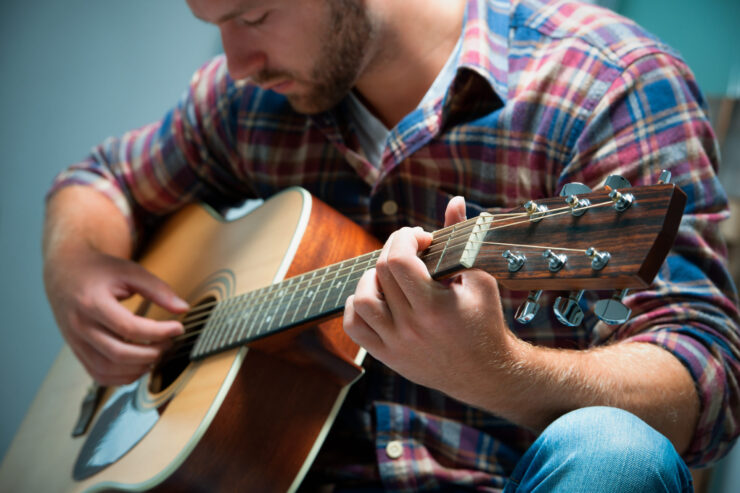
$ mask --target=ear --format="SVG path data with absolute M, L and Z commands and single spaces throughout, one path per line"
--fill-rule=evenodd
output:
M 445 222 L 444 226 L 447 227 L 462 221 L 466 220 L 466 207 L 464 198 L 460 196 L 456 196 L 451 199 L 447 206 L 445 214 Z

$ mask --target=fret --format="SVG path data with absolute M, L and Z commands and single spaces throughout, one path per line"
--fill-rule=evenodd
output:
M 348 287 L 354 292 L 357 284 L 352 278 L 358 259 L 352 259 L 350 269 L 346 275 L 343 284 L 342 288 L 338 295 L 338 299 L 341 300 L 342 306 L 343 306 L 348 294 L 344 294 Z
M 346 286 L 347 280 L 346 274 L 344 274 L 344 266 L 345 262 L 341 262 L 338 268 L 334 278 L 329 285 L 327 289 L 327 295 L 322 306 L 322 311 L 334 311 L 343 305 L 343 301 L 340 296 Z M 329 302 L 329 308 L 325 308 L 327 302 Z
M 216 335 L 212 344 L 215 346 L 223 347 L 228 341 L 228 335 L 234 331 L 234 326 L 238 320 L 236 312 L 239 302 L 239 298 L 232 298 L 223 306 L 223 315 L 215 329 Z
M 261 335 L 260 330 L 261 321 L 271 292 L 274 289 L 275 285 L 271 285 L 260 290 L 260 295 L 257 300 L 257 308 L 254 313 L 246 338 L 248 340 Z
M 313 301 L 318 294 L 321 286 L 323 284 L 328 268 L 324 268 L 313 272 L 313 276 L 308 281 L 307 286 L 302 290 L 302 296 L 297 297 L 298 303 L 294 311 L 289 324 L 290 325 L 296 322 L 296 317 L 300 311 L 299 308 L 303 299 L 306 297 L 310 297 Z M 314 280 L 320 272 L 321 273 L 321 277 L 318 283 L 314 283 Z
M 260 330 L 261 322 L 264 315 L 264 311 L 268 304 L 268 300 L 271 298 L 271 294 L 277 285 L 275 284 L 265 287 L 260 290 L 260 294 L 254 302 L 255 307 L 252 311 L 253 315 L 250 321 L 249 329 L 242 339 L 244 341 L 251 340 L 260 336 L 261 335 Z
M 302 298 L 304 301 L 308 299 L 308 304 L 306 307 L 306 317 L 310 318 L 319 313 L 318 309 L 314 314 L 312 310 L 314 301 L 316 301 L 316 297 L 319 293 L 319 289 L 320 283 L 318 285 L 308 288 Z M 311 281 L 313 284 L 313 279 Z
M 229 344 L 242 339 L 246 330 L 248 329 L 251 317 L 253 313 L 254 309 L 253 305 L 255 296 L 259 296 L 260 290 L 257 290 L 240 296 L 238 322 L 234 327 L 234 330 L 226 337 Z
M 214 308 L 211 316 L 204 327 L 203 332 L 197 343 L 199 352 L 206 352 L 211 350 L 213 346 L 213 343 L 217 335 L 218 328 L 224 315 L 223 306 L 231 300 L 228 299 L 217 302 Z
M 322 284 L 321 289 L 326 291 L 323 301 L 319 309 L 319 313 L 324 313 L 324 307 L 329 297 L 329 294 L 331 290 L 331 287 L 339 272 L 339 270 L 335 268 L 334 276 L 331 281 L 327 284 L 325 280 L 322 279 Z M 328 267 L 327 270 L 327 275 L 331 269 L 336 266 L 336 264 Z
M 290 305 L 298 292 L 299 293 L 302 280 L 307 276 L 303 275 L 296 277 L 290 278 L 286 287 L 286 290 L 289 294 L 289 298 L 285 304 L 285 308 L 279 321 L 277 326 L 283 326 L 284 322 L 286 316 L 289 311 Z M 294 285 L 297 279 L 299 281 L 297 287 L 293 288 L 293 283 Z
M 283 327 L 285 322 L 285 318 L 290 311 L 290 306 L 295 299 L 299 307 L 301 302 L 301 297 L 305 295 L 306 291 L 309 290 L 314 277 L 316 276 L 316 271 L 312 271 L 310 276 L 306 275 L 290 278 L 294 283 L 297 279 L 298 284 L 295 288 L 291 289 L 290 297 L 285 305 L 285 309 L 277 325 L 279 327 Z M 296 311 L 299 309 L 296 305 Z M 294 314 L 293 318 L 295 318 Z
M 261 318 L 257 323 L 257 335 L 263 335 L 269 333 L 271 326 L 274 321 L 277 309 L 281 304 L 281 293 L 284 287 L 281 282 L 272 286 L 267 295 L 267 299 L 263 301 L 265 308 L 262 312 Z

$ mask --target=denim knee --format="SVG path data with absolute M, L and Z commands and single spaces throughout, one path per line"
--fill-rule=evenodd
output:
M 616 408 L 600 407 L 582 408 L 566 414 L 547 427 L 517 465 L 506 491 L 617 491 L 684 492 L 693 490 L 690 473 L 670 441 L 640 419 L 628 412 Z

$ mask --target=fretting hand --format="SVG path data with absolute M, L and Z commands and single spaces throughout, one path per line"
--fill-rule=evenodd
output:
M 344 317 L 345 332 L 356 342 L 365 348 L 371 355 L 410 380 L 434 388 L 472 404 L 475 399 L 478 382 L 490 380 L 491 375 L 511 363 L 517 340 L 504 322 L 496 280 L 491 275 L 476 269 L 467 270 L 444 282 L 434 281 L 417 254 L 431 244 L 431 235 L 418 228 L 404 228 L 392 234 L 384 246 L 376 267 L 365 273 L 359 282 L 355 294 L 347 299 Z M 465 219 L 465 202 L 457 196 L 448 206 L 445 217 L 445 227 Z

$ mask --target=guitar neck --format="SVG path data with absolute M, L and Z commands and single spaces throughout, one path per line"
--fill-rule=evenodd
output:
M 675 238 L 685 202 L 685 195 L 672 184 L 630 188 L 628 207 L 623 207 L 608 189 L 580 196 L 551 198 L 505 213 L 494 215 L 487 213 L 435 232 L 430 246 L 418 255 L 434 279 L 439 279 L 474 266 L 493 274 L 502 286 L 511 290 L 566 290 L 643 288 L 648 286 L 657 272 Z M 380 254 L 379 250 L 285 280 L 255 291 L 218 302 L 207 315 L 207 320 L 190 354 L 191 359 L 199 359 L 289 329 L 334 316 L 343 310 L 346 298 L 354 291 L 363 273 L 374 267 Z
M 329 318 L 342 312 L 348 296 L 354 292 L 360 279 L 365 272 L 374 267 L 381 252 L 377 250 L 358 257 L 327 266 L 218 303 L 213 308 L 199 338 L 191 352 L 191 359 L 195 360 L 275 334 L 279 332 Z M 471 231 L 456 233 L 457 226 L 434 232 L 431 246 L 419 255 L 434 279 L 438 279 L 470 267 L 461 257 Z

